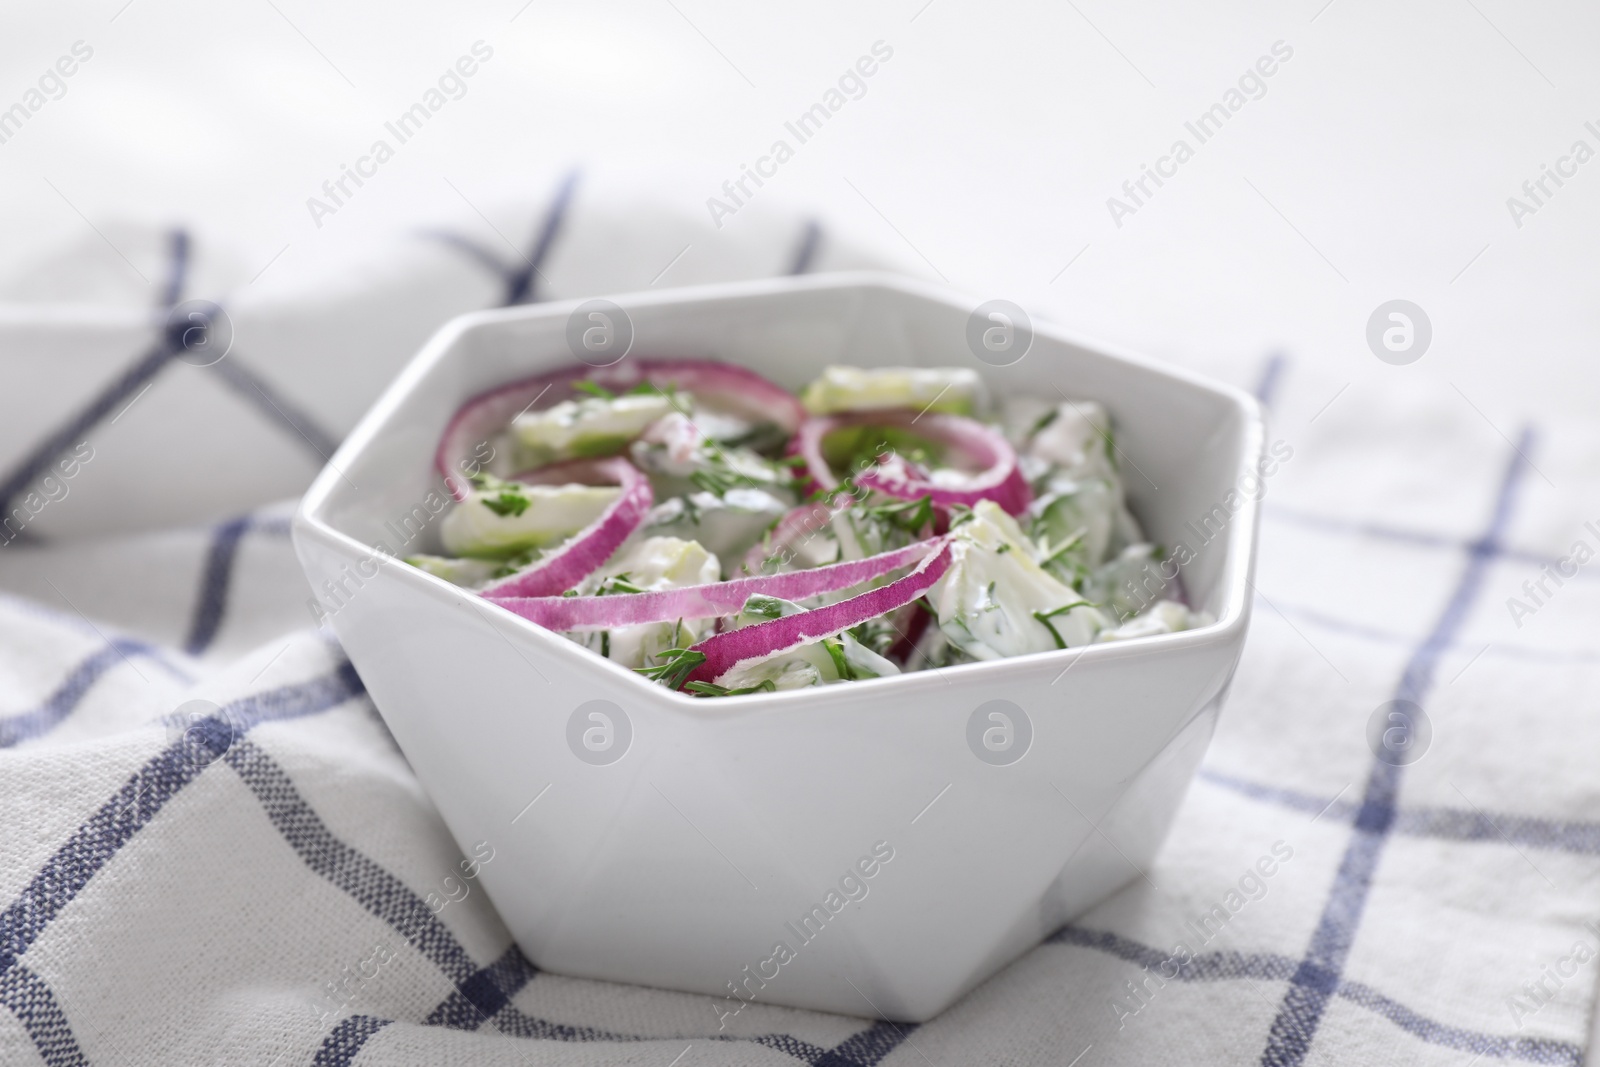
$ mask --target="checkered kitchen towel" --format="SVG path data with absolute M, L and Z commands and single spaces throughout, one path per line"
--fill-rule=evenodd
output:
M 933 1021 L 918 1028 L 753 1004 L 725 1031 L 706 997 L 541 974 L 514 946 L 471 876 L 494 855 L 458 853 L 331 636 L 309 627 L 280 497 L 293 494 L 426 332 L 447 314 L 497 302 L 640 287 L 683 245 L 710 239 L 684 220 L 609 217 L 567 187 L 535 220 L 531 251 L 504 258 L 461 237 L 417 236 L 385 254 L 372 291 L 325 294 L 310 306 L 234 303 L 235 350 L 211 368 L 181 365 L 149 315 L 0 308 L 0 495 L 15 521 L 0 551 L 0 1033 L 4 1064 L 632 1063 L 671 1067 L 719 1063 L 902 1064 L 1583 1063 L 1600 945 L 1600 716 L 1594 715 L 1600 528 L 1595 438 L 1554 427 L 1497 430 L 1467 406 L 1427 393 L 1362 395 L 1281 358 L 1256 369 L 1280 459 L 1268 483 L 1256 621 L 1217 739 L 1156 865 Z M 773 225 L 733 253 L 700 264 L 703 279 L 846 263 L 815 227 Z M 168 302 L 182 298 L 186 243 L 148 246 L 146 272 L 168 254 Z M 661 234 L 619 249 L 619 230 Z

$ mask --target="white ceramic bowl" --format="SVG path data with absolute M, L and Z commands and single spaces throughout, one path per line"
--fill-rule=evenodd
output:
M 428 518 L 430 493 L 443 495 L 430 459 L 443 427 L 463 400 L 498 384 L 573 362 L 566 341 L 571 302 L 464 315 L 443 327 L 363 420 L 304 498 L 293 528 L 297 553 L 374 701 L 465 854 L 494 853 L 477 877 L 527 955 L 549 971 L 707 993 L 720 1014 L 748 1001 L 923 1021 L 1136 874 L 1155 854 L 1210 737 L 1246 632 L 1257 509 L 1250 492 L 1263 437 L 1257 406 L 1247 395 L 1038 325 L 1028 354 L 1008 368 L 979 363 L 966 341 L 975 302 L 911 280 L 845 274 L 616 296 L 636 330 L 630 356 L 705 357 L 743 364 L 795 388 L 827 364 L 975 366 L 994 391 L 1099 399 L 1113 412 L 1132 506 L 1153 541 L 1196 551 L 1182 575 L 1192 600 L 1218 621 L 1196 631 L 798 691 L 708 700 L 676 694 L 432 576 L 385 558 L 376 545 L 407 553 L 432 544 L 436 519 L 404 547 L 399 532 Z M 1203 521 L 1216 535 L 1202 545 L 1189 524 Z

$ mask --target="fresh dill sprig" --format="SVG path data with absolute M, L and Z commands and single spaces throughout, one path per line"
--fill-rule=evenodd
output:
M 671 648 L 658 653 L 656 664 L 635 668 L 636 672 L 654 681 L 660 682 L 673 689 L 681 689 L 687 676 L 707 660 L 703 652 L 688 648 Z
M 1080 599 L 1080 600 L 1063 605 L 1047 612 L 1035 611 L 1032 614 L 1035 619 L 1045 626 L 1056 642 L 1058 649 L 1064 649 L 1068 647 L 1055 626 L 1050 620 L 1055 617 L 1066 613 L 1078 607 L 1086 606 L 1091 607 L 1095 606 L 1091 601 Z
M 739 688 L 728 688 L 709 683 L 696 681 L 687 683 L 683 688 L 698 695 L 714 697 L 744 695 L 759 692 L 774 692 L 778 690 L 773 679 L 766 679 L 756 685 Z
M 988 584 L 985 590 L 985 604 L 980 610 L 987 612 L 1001 609 L 1001 606 L 996 598 L 997 580 L 991 580 Z
M 841 680 L 856 680 L 855 672 L 846 658 L 842 642 L 834 638 L 825 638 L 820 643 L 828 654 Z
M 847 631 L 859 644 L 881 655 L 887 655 L 897 644 L 904 635 L 886 615 L 865 621 Z
M 616 400 L 616 394 L 608 389 L 591 380 L 580 380 L 573 383 L 572 387 L 576 390 L 597 398 L 605 400 Z
M 899 500 L 857 508 L 855 513 L 859 518 L 885 523 L 903 531 L 914 534 L 920 533 L 934 522 L 935 513 L 931 494 L 912 500 Z
M 790 460 L 767 460 L 756 456 L 756 463 L 764 465 L 768 473 L 755 477 L 737 468 L 724 450 L 709 442 L 709 453 L 703 457 L 702 465 L 689 475 L 689 480 L 694 486 L 719 498 L 724 497 L 728 491 L 743 486 L 758 488 L 777 488 L 799 490 L 802 482 L 794 476 L 795 464 Z
M 713 459 L 710 463 L 693 471 L 688 478 L 694 486 L 719 498 L 724 497 L 729 490 L 738 488 L 740 484 L 749 482 L 748 478 L 735 472 L 726 462 L 719 459 Z
M 482 498 L 482 504 L 500 517 L 520 517 L 532 503 L 527 496 L 517 489 L 507 487 L 501 489 L 496 496 Z
M 1047 554 L 1040 561 L 1041 565 L 1049 565 L 1055 562 L 1065 553 L 1078 546 L 1083 540 L 1087 532 L 1086 528 L 1081 527 L 1058 546 L 1050 547 Z
M 530 505 L 523 483 L 502 479 L 484 471 L 469 477 L 471 485 L 480 492 L 495 494 L 481 498 L 482 504 L 501 517 L 522 515 Z
M 759 453 L 767 453 L 778 450 L 788 442 L 790 435 L 780 426 L 774 423 L 765 422 L 755 424 L 749 429 L 732 437 L 723 439 L 719 442 L 726 447 L 743 447 Z
M 631 582 L 631 577 L 626 571 L 615 575 L 606 577 L 601 583 L 594 595 L 599 596 L 621 593 L 641 593 L 647 591 Z
M 1037 419 L 1025 436 L 1030 439 L 1050 425 L 1059 417 L 1060 407 L 1053 407 Z

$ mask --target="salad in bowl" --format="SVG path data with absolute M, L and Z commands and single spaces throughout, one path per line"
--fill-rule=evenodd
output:
M 435 460 L 455 500 L 439 529 L 440 552 L 407 556 L 407 562 L 673 689 L 704 697 L 798 689 L 1187 630 L 1212 621 L 1189 608 L 1180 582 L 1127 507 L 1110 412 L 1092 400 L 991 397 L 970 368 L 826 368 L 797 395 L 737 365 L 691 360 L 636 360 L 606 368 L 579 366 L 505 385 L 469 400 L 450 421 Z

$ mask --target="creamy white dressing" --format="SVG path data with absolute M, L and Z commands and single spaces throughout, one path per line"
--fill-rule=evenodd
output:
M 1127 507 L 1110 414 L 1099 403 L 1019 397 L 1006 400 L 1001 423 L 1034 494 L 1027 512 L 1015 518 L 989 499 L 942 515 L 953 537 L 949 567 L 922 600 L 934 617 L 902 667 L 884 656 L 920 607 L 899 608 L 898 624 L 881 618 L 803 646 L 737 663 L 700 692 L 787 690 L 950 665 L 1179 632 L 1213 621 L 1181 603 L 1182 589 Z M 581 397 L 518 416 L 500 439 L 512 456 L 497 461 L 516 471 L 576 457 L 625 454 L 651 481 L 657 503 L 615 555 L 567 595 L 620 596 L 710 584 L 742 574 L 745 558 L 798 501 L 791 465 L 777 457 L 783 442 L 739 415 L 697 409 L 688 393 Z M 528 485 L 486 477 L 440 523 L 446 556 L 414 555 L 407 562 L 460 585 L 476 589 L 551 550 L 594 522 L 622 491 L 616 486 Z M 981 414 L 987 403 L 981 380 L 969 368 L 829 368 L 803 392 L 804 407 L 815 414 L 899 408 Z M 777 571 L 871 557 L 933 534 L 928 506 L 857 490 L 852 504 L 812 534 L 774 551 Z M 627 667 L 672 670 L 681 652 L 718 632 L 717 619 L 652 623 L 565 635 Z M 765 598 L 722 620 L 721 630 L 735 629 L 845 599 L 860 587 L 797 604 Z M 916 474 L 941 489 L 969 488 L 974 474 L 917 456 Z M 677 685 L 685 672 L 661 675 Z

